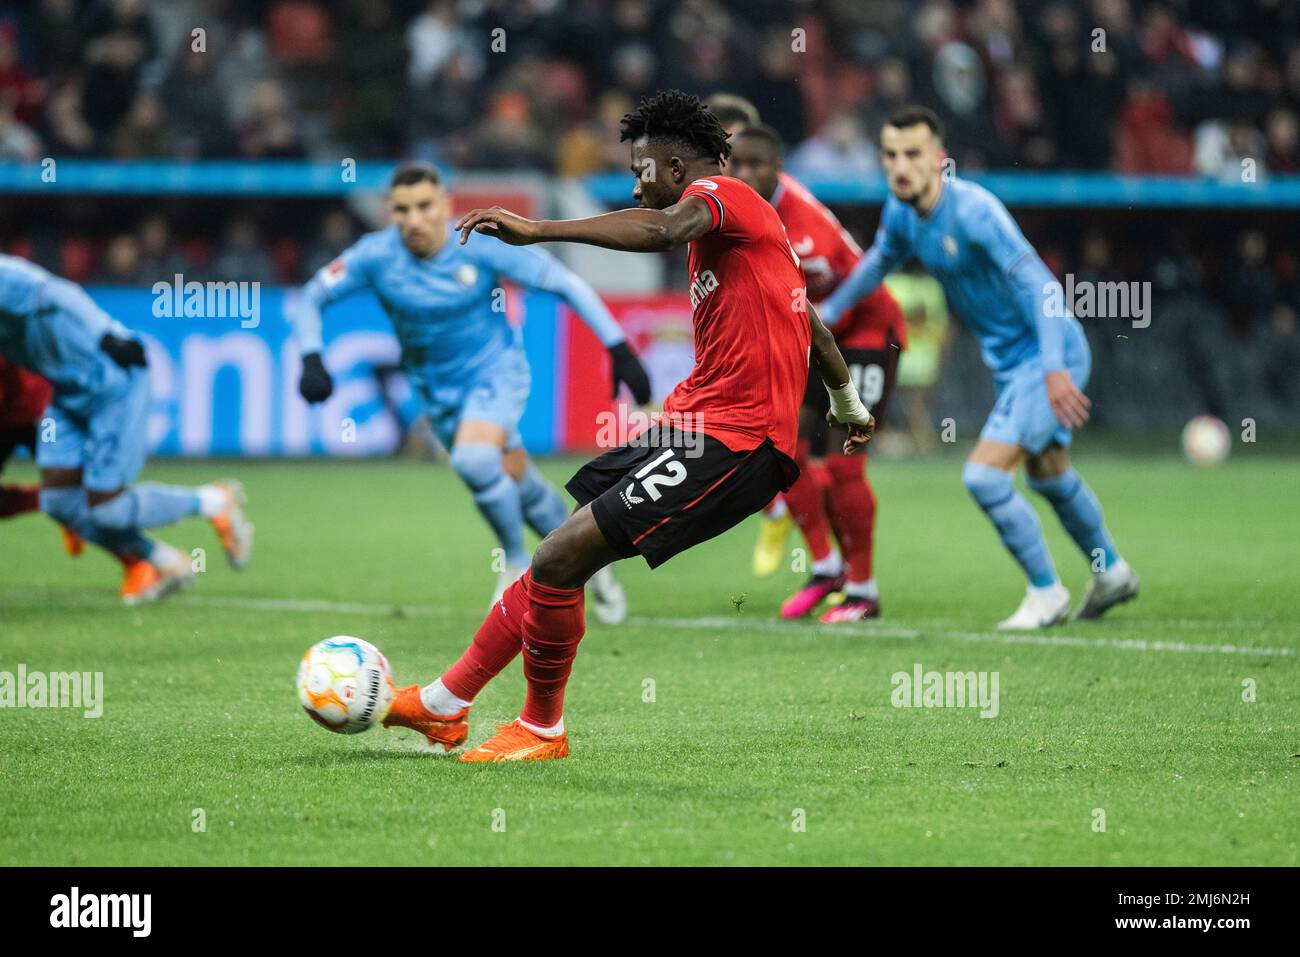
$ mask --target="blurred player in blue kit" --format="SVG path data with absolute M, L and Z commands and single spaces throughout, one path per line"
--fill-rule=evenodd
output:
M 401 347 L 401 364 L 423 401 L 435 433 L 450 453 L 451 463 L 499 540 L 504 559 L 492 602 L 529 567 L 529 554 L 524 545 L 524 523 L 543 538 L 565 521 L 568 509 L 558 490 L 543 477 L 524 451 L 518 429 L 530 388 L 530 373 L 519 330 L 509 323 L 502 304 L 502 282 L 557 294 L 593 331 L 611 354 L 615 391 L 624 382 L 638 404 L 650 401 L 650 380 L 614 318 L 591 287 L 549 254 L 536 249 L 515 247 L 475 233 L 466 245 L 450 241 L 450 199 L 434 166 L 413 161 L 398 168 L 390 182 L 389 207 L 393 222 L 389 227 L 366 235 L 308 281 L 290 315 L 303 360 L 300 392 L 309 403 L 322 402 L 332 394 L 333 384 L 322 358 L 322 308 L 362 289 L 372 290 L 390 319 Z M 590 582 L 595 614 L 604 623 L 619 623 L 626 617 L 626 597 L 608 567 Z
M 90 541 L 116 556 L 125 567 L 122 598 L 128 605 L 157 600 L 191 582 L 195 576 L 189 556 L 143 532 L 148 528 L 170 524 L 190 515 L 210 519 L 233 568 L 243 569 L 251 554 L 253 530 L 243 511 L 243 489 L 236 481 L 186 487 L 149 483 L 133 484 L 146 460 L 150 386 L 144 345 L 126 329 L 102 311 L 80 287 L 22 259 L 0 254 L 0 356 L 49 380 L 54 393 L 38 427 L 35 454 L 41 480 L 39 507 L 66 528 L 70 553 L 79 554 L 83 541 Z
M 1027 594 L 1018 609 L 998 627 L 1018 630 L 1048 627 L 1070 617 L 1070 595 L 1057 575 L 1034 510 L 1013 486 L 1014 473 L 1024 465 L 1029 487 L 1048 501 L 1090 564 L 1093 574 L 1075 617 L 1090 620 L 1138 594 L 1138 576 L 1120 555 L 1105 525 L 1098 499 L 1069 463 L 1072 430 L 1087 422 L 1091 403 L 1083 393 L 1091 370 L 1091 353 L 1079 322 L 1062 304 L 1059 285 L 1000 201 L 978 185 L 943 174 L 942 126 L 934 113 L 923 107 L 903 107 L 890 116 L 881 131 L 881 157 L 890 188 L 873 245 L 848 278 L 821 304 L 822 320 L 830 329 L 852 305 L 878 287 L 889 272 L 914 258 L 940 283 L 950 304 L 980 343 L 984 362 L 994 374 L 997 400 L 964 469 L 964 483 L 1028 578 Z

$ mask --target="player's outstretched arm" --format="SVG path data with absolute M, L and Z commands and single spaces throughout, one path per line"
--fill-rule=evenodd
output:
M 664 251 L 701 237 L 713 229 L 713 217 L 704 200 L 689 195 L 682 201 L 662 210 L 646 208 L 629 208 L 593 217 L 571 220 L 531 220 L 499 207 L 471 210 L 456 223 L 462 245 L 466 242 L 471 231 L 492 235 L 505 242 L 516 245 L 555 241 L 583 243 L 621 251 L 652 252 Z
M 596 335 L 609 352 L 613 371 L 613 398 L 617 398 L 620 383 L 625 383 L 638 404 L 647 404 L 651 397 L 651 386 L 647 372 L 627 341 L 626 335 L 597 293 L 589 284 L 544 250 L 512 247 L 495 243 L 484 243 L 483 247 L 492 265 L 501 273 L 523 286 L 549 292 L 561 297 Z
M 355 244 L 337 259 L 321 268 L 302 289 L 286 316 L 290 324 L 302 358 L 302 367 L 299 384 L 299 392 L 307 402 L 313 404 L 325 401 L 333 393 L 333 381 L 323 362 L 323 309 L 329 304 L 368 285 L 368 271 L 358 248 Z
M 874 419 L 861 401 L 856 387 L 851 380 L 849 369 L 832 335 L 822 322 L 816 310 L 809 304 L 808 309 L 811 338 L 810 360 L 830 395 L 831 409 L 827 416 L 827 421 L 848 426 L 849 434 L 843 446 L 844 454 L 850 454 L 859 451 L 869 442 L 875 425 Z
M 101 309 L 81 286 L 51 274 L 31 264 L 23 262 L 16 267 L 9 269 L 5 278 L 10 295 L 19 294 L 25 301 L 41 296 L 41 280 L 50 288 L 52 297 L 56 297 L 61 306 L 59 310 L 37 311 L 37 322 L 50 321 L 48 317 L 70 316 L 88 332 L 103 353 L 124 370 L 147 366 L 147 356 L 143 343 Z M 23 315 L 27 310 L 9 310 L 12 314 Z
M 843 282 L 821 302 L 820 311 L 824 324 L 832 328 L 842 315 L 875 290 L 883 281 L 886 276 L 904 262 L 910 256 L 910 247 L 897 225 L 897 215 L 887 203 L 872 245 Z
M 324 366 L 322 356 L 322 307 L 326 298 L 317 280 L 313 279 L 303 290 L 301 297 L 289 316 L 291 326 L 299 346 L 302 362 L 299 389 L 301 395 L 309 403 L 314 404 L 325 401 L 332 394 L 333 388 L 332 378 Z

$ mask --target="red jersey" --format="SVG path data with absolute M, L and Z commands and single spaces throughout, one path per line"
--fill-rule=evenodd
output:
M 797 180 L 781 172 L 778 186 L 771 201 L 786 229 L 791 245 L 798 256 L 806 278 L 810 299 L 815 303 L 827 297 L 846 278 L 864 253 L 831 211 L 819 201 Z M 891 341 L 906 348 L 906 332 L 903 314 L 892 294 L 883 284 L 842 315 L 831 331 L 842 348 L 885 350 Z
M 0 429 L 32 425 L 39 421 L 52 397 L 53 389 L 49 382 L 40 376 L 10 362 L 0 356 Z
M 689 416 L 681 427 L 695 427 L 737 452 L 752 450 L 770 436 L 778 450 L 794 459 L 799 410 L 806 387 L 811 343 L 804 278 L 775 209 L 738 179 L 719 175 L 694 181 L 682 195 L 702 197 L 713 216 L 713 230 L 689 244 L 688 265 L 694 341 L 694 368 L 664 401 L 664 414 Z

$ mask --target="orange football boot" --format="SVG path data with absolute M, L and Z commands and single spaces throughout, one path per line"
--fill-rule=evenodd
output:
M 389 712 L 383 722 L 384 727 L 404 727 L 424 734 L 431 746 L 440 744 L 448 751 L 464 743 L 468 736 L 468 706 L 451 715 L 439 716 L 429 711 L 422 702 L 418 684 L 396 689 Z
M 124 580 L 120 590 L 122 601 L 128 606 L 157 601 L 191 583 L 195 576 L 187 562 L 178 562 L 172 569 L 162 569 L 145 560 L 121 556 L 124 567 Z
M 73 530 L 66 526 L 60 525 L 65 550 L 70 557 L 78 557 L 83 553 L 85 546 L 85 540 Z
M 226 505 L 211 521 L 231 567 L 236 570 L 242 570 L 248 563 L 252 551 L 254 527 L 248 520 L 245 513 L 246 496 L 242 484 L 232 480 L 212 483 L 226 495 Z
M 508 724 L 499 724 L 497 734 L 483 744 L 463 754 L 459 760 L 469 762 L 498 762 L 528 760 L 547 760 L 567 757 L 569 753 L 567 733 L 554 737 L 541 736 L 524 727 L 518 719 Z

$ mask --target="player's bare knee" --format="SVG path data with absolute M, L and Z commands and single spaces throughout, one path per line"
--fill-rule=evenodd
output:
M 93 490 L 87 490 L 87 498 L 89 505 L 93 507 L 100 504 L 109 502 L 118 498 L 125 492 L 125 487 L 121 487 L 107 491 Z
M 1037 455 L 1029 456 L 1026 461 L 1026 474 L 1031 479 L 1039 480 L 1054 478 L 1063 474 L 1069 467 L 1069 452 L 1064 446 L 1052 445 Z
M 573 535 L 566 532 L 566 526 L 562 525 L 545 537 L 534 552 L 531 565 L 532 577 L 539 582 L 556 587 L 577 587 L 571 583 L 582 564 L 578 550 L 579 546 Z
M 529 463 L 528 456 L 524 449 L 521 447 L 505 451 L 503 458 L 503 465 L 506 472 L 511 478 L 517 482 L 521 480 L 527 471 Z
M 968 456 L 967 464 L 977 464 L 1001 470 L 1013 475 L 1025 460 L 1026 452 L 1022 447 L 981 438 Z
M 79 468 L 43 468 L 40 474 L 40 481 L 42 488 L 80 488 L 83 480 L 83 470 Z

